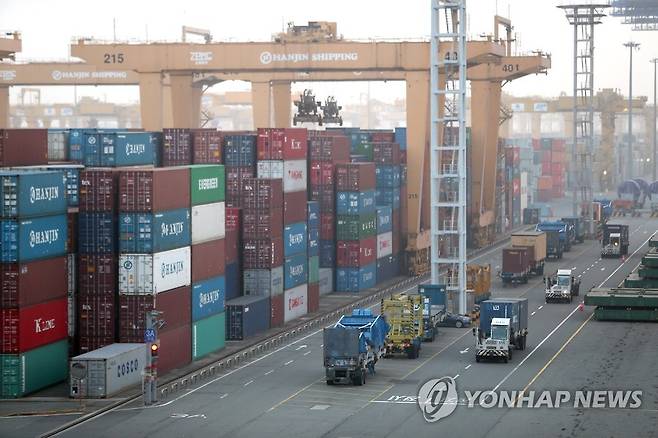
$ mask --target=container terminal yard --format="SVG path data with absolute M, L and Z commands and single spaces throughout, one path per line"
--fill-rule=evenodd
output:
M 658 5 L 654 0 L 546 1 L 429 0 L 408 6 L 408 17 L 373 2 L 329 8 L 284 1 L 276 9 L 253 2 L 230 6 L 163 3 L 151 18 L 125 19 L 144 26 L 144 32 L 121 26 L 126 5 L 83 7 L 50 37 L 27 3 L 10 0 L 1 6 L 0 63 L 0 437 L 168 437 L 211 436 L 388 437 L 472 434 L 477 436 L 658 437 L 658 279 L 658 205 L 656 87 Z M 262 6 L 266 12 L 249 26 L 269 29 L 232 30 Z M 43 13 L 56 20 L 63 12 L 44 4 Z M 67 60 L 45 61 L 41 55 L 64 52 Z M 362 22 L 367 9 L 381 24 Z M 281 14 L 297 18 L 286 25 L 277 24 Z M 96 23 L 111 21 L 111 36 Z M 334 21 L 310 21 L 323 14 Z M 187 26 L 196 19 L 207 28 Z

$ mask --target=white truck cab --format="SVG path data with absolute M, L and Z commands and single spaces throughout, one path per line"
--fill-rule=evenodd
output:
M 602 251 L 602 255 L 609 256 L 617 256 L 621 254 L 621 233 L 611 233 L 609 236 L 609 244 L 605 245 Z
M 546 302 L 555 301 L 564 301 L 571 302 L 574 294 L 575 284 L 571 269 L 559 269 L 554 277 L 546 279 L 546 285 L 545 294 Z
M 511 322 L 510 318 L 492 318 L 491 323 L 491 331 L 489 337 L 481 338 L 485 334 L 477 330 L 476 333 L 476 361 L 479 362 L 482 356 L 489 357 L 500 357 L 504 358 L 506 362 L 511 359 L 511 353 L 510 326 Z

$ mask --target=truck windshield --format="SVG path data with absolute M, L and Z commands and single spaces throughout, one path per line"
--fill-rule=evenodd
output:
M 557 280 L 557 284 L 560 286 L 569 286 L 570 278 L 569 276 L 558 276 Z
M 495 340 L 506 340 L 507 338 L 507 326 L 492 326 L 491 329 L 491 338 Z

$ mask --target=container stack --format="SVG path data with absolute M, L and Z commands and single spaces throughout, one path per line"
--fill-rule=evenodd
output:
M 400 207 L 397 214 L 393 213 L 393 252 L 398 254 L 399 265 L 402 267 L 404 262 L 403 254 L 406 248 L 407 222 L 407 200 L 407 150 L 406 127 L 395 128 L 394 135 L 394 140 L 400 147 L 400 171 L 401 175 L 400 180 Z M 469 128 L 467 131 L 467 146 L 469 146 L 470 134 Z
M 66 243 L 67 238 L 66 201 L 62 172 L 30 171 L 13 171 L 0 173 L 0 225 L 2 229 L 0 277 L 1 290 L 0 301 L 0 374 L 2 378 L 0 397 L 5 398 L 19 397 L 64 380 L 67 374 L 68 342 L 67 270 Z
M 214 129 L 199 128 L 197 129 L 192 129 L 191 132 L 193 155 L 193 164 L 222 164 L 222 133 Z
M 242 209 L 235 207 L 226 207 L 226 212 L 225 231 L 226 235 L 225 240 L 225 261 L 226 301 L 242 296 L 242 265 L 241 261 L 242 247 Z
M 252 178 L 255 176 L 256 156 L 256 135 L 247 133 L 224 133 L 222 141 L 223 145 L 225 170 L 226 176 L 226 207 L 241 207 L 241 188 L 242 180 L 246 178 Z
M 158 161 L 158 152 L 161 148 L 162 134 L 157 132 L 125 132 L 114 130 L 83 130 L 82 135 L 82 154 L 69 159 L 82 162 L 86 167 L 114 167 L 129 166 L 156 165 Z
M 513 227 L 521 224 L 522 219 L 521 214 L 520 157 L 520 148 L 515 146 L 505 148 L 505 168 L 506 182 L 505 191 L 507 195 L 506 200 L 506 215 L 509 222 L 509 226 Z
M 319 249 L 319 203 L 316 201 L 309 201 L 307 204 L 307 231 L 308 275 L 308 313 L 319 311 L 320 284 Z
M 122 170 L 119 177 L 120 251 L 118 275 L 119 281 L 119 342 L 143 342 L 144 337 L 146 312 L 155 309 L 163 312 L 162 317 L 167 324 L 159 332 L 161 351 L 158 367 L 160 371 L 164 372 L 190 362 L 192 349 L 191 272 L 191 251 L 190 244 L 223 237 L 223 202 L 212 208 L 194 207 L 190 215 L 190 169 L 182 167 L 169 168 Z
M 537 183 L 535 201 L 543 202 L 547 202 L 555 198 L 563 197 L 565 192 L 565 176 L 567 168 L 568 157 L 566 150 L 566 140 L 557 138 L 543 138 L 533 140 L 534 156 L 534 161 L 537 166 Z
M 163 167 L 189 165 L 192 161 L 192 135 L 189 129 L 177 129 L 179 128 L 170 129 L 164 128 L 162 136 L 162 150 L 160 160 Z
M 377 248 L 375 194 L 375 165 L 371 163 L 336 164 L 336 206 L 337 216 L 336 233 L 337 237 L 336 252 L 337 267 L 336 272 L 336 291 L 355 292 L 374 287 L 376 283 L 376 266 Z

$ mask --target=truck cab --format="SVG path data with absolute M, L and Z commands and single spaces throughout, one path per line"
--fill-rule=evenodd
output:
M 511 322 L 510 318 L 494 318 L 491 320 L 490 333 L 485 333 L 477 328 L 473 329 L 476 334 L 476 349 L 486 351 L 486 356 L 491 357 L 499 357 L 503 358 L 505 362 L 512 359 L 512 351 L 510 335 L 511 331 L 510 328 Z M 476 354 L 476 362 L 480 362 L 482 355 Z
M 555 275 L 545 279 L 546 288 L 545 291 L 545 299 L 547 303 L 554 301 L 563 301 L 571 303 L 574 296 L 578 295 L 579 291 L 579 282 L 576 281 L 572 273 L 572 269 L 559 269 Z
M 602 250 L 601 255 L 607 257 L 618 257 L 621 252 L 621 233 L 610 233 L 609 236 L 608 243 L 603 246 Z

